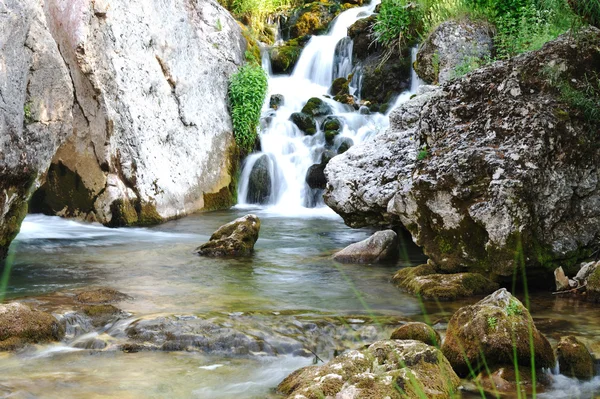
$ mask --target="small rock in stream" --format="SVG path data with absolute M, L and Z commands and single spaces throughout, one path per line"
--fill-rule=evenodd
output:
M 255 215 L 249 214 L 220 227 L 211 237 L 208 242 L 198 247 L 195 251 L 200 256 L 216 257 L 239 256 L 247 256 L 252 254 L 254 250 L 254 245 L 259 237 L 260 225 L 260 219 Z

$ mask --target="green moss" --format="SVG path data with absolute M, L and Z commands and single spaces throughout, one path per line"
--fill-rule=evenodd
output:
M 147 202 L 143 202 L 139 207 L 137 225 L 142 226 L 154 225 L 162 223 L 164 220 L 157 211 L 155 206 L 152 204 Z
M 110 208 L 111 213 L 112 217 L 108 225 L 110 227 L 120 227 L 131 226 L 135 225 L 138 221 L 138 215 L 135 209 L 134 205 L 131 201 L 122 199 L 117 199 L 111 203 Z
M 119 309 L 112 305 L 90 305 L 83 308 L 85 314 L 91 317 L 97 317 L 109 315 L 112 315 L 119 312 Z
M 30 124 L 34 122 L 32 107 L 33 103 L 30 101 L 24 104 L 24 120 L 26 124 Z

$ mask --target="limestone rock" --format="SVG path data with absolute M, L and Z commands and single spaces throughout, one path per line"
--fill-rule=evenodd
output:
M 414 68 L 418 75 L 424 80 L 430 83 L 437 83 L 442 84 L 456 77 L 456 68 L 461 65 L 472 63 L 487 57 L 491 57 L 493 46 L 493 28 L 485 23 L 463 19 L 459 21 L 446 21 L 439 25 L 426 39 L 420 46 Z
M 291 398 L 372 398 L 408 399 L 425 397 L 435 399 L 441 399 L 451 397 L 458 387 L 460 381 L 441 352 L 436 348 L 415 340 L 385 340 L 376 342 L 362 351 L 353 350 L 335 358 L 323 366 L 311 366 L 300 369 L 290 375 L 279 384 L 278 391 Z M 402 392 L 397 387 L 401 388 Z
M 555 81 L 571 85 L 573 90 L 583 90 L 585 76 L 600 67 L 600 54 L 595 49 L 600 43 L 600 29 L 589 28 L 581 32 L 583 40 L 573 42 L 566 33 L 541 49 L 490 65 L 433 91 L 418 96 L 391 112 L 388 130 L 334 158 L 324 170 L 328 183 L 324 197 L 327 204 L 343 217 L 347 224 L 354 227 L 403 225 L 411 232 L 413 239 L 442 272 L 479 272 L 493 279 L 513 275 L 515 254 L 520 249 L 526 262 L 528 274 L 542 276 L 550 283 L 553 269 L 562 264 L 574 264 L 594 251 L 600 231 L 600 173 L 595 160 L 600 156 L 600 136 L 587 133 L 600 131 L 600 120 L 587 118 L 577 107 L 567 104 L 555 88 Z M 418 151 L 426 151 L 427 157 L 417 159 Z
M 27 203 L 33 190 L 43 181 L 44 175 L 57 148 L 72 130 L 73 87 L 69 73 L 49 28 L 46 16 L 40 2 L 33 0 L 7 0 L 0 3 L 0 80 L 0 260 L 5 256 L 11 241 L 17 235 L 22 220 L 27 212 Z
M 410 322 L 394 330 L 391 335 L 390 339 L 401 340 L 415 340 L 420 341 L 428 345 L 439 347 L 442 341 L 439 333 L 427 324 L 419 322 Z
M 468 361 L 475 370 L 483 365 L 484 358 L 489 369 L 512 363 L 515 351 L 518 365 L 531 366 L 530 345 L 531 338 L 535 354 L 535 364 L 537 368 L 552 368 L 555 364 L 555 357 L 551 346 L 546 337 L 537 330 L 528 311 L 518 299 L 514 297 L 505 289 L 500 289 L 474 305 L 462 307 L 450 319 L 446 336 L 442 346 L 442 351 L 451 363 L 454 370 L 460 375 L 468 375 Z
M 362 241 L 352 244 L 335 254 L 333 259 L 339 262 L 346 263 L 376 263 L 395 260 L 399 254 L 397 234 L 392 230 L 375 232 L 372 236 Z
M 569 279 L 568 278 L 565 274 L 561 266 L 560 268 L 555 269 L 554 274 L 555 278 L 556 288 L 557 291 L 561 291 L 569 289 L 570 287 Z
M 574 377 L 579 379 L 588 380 L 595 376 L 595 363 L 594 359 L 585 345 L 574 336 L 567 336 L 560 339 L 556 352 L 560 373 L 569 377 Z
M 12 302 L 4 305 L 0 305 L 0 351 L 17 349 L 29 343 L 41 343 L 61 340 L 65 333 L 64 329 L 51 314 L 32 309 L 26 305 L 16 302 Z
M 49 0 L 44 3 L 50 29 L 67 64 L 75 88 L 76 98 L 69 109 L 73 109 L 73 133 L 59 149 L 52 161 L 52 176 L 41 189 L 36 206 L 46 213 L 94 220 L 110 226 L 153 224 L 203 209 L 219 195 L 223 207 L 234 202 L 230 191 L 235 149 L 227 103 L 228 79 L 244 61 L 246 42 L 237 23 L 226 10 L 213 0 L 135 1 L 117 0 L 98 11 L 98 3 L 91 0 Z
M 256 215 L 249 214 L 220 227 L 217 231 L 214 232 L 209 241 L 196 249 L 197 254 L 203 256 L 216 257 L 239 256 L 246 256 L 251 255 L 254 249 L 254 245 L 258 238 L 260 227 L 260 220 Z

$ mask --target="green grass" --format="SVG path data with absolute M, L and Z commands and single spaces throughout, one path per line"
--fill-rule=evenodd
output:
M 267 90 L 267 76 L 260 66 L 253 64 L 247 64 L 240 68 L 238 72 L 232 75 L 229 85 L 229 100 L 235 140 L 240 149 L 247 153 L 252 152 L 257 139 L 259 122 L 262 106 L 264 102 Z
M 220 4 L 231 12 L 234 17 L 246 25 L 258 35 L 267 28 L 267 20 L 272 16 L 283 11 L 291 8 L 297 5 L 299 1 L 293 0 L 219 0 Z
M 420 161 L 426 159 L 429 155 L 429 154 L 427 149 L 421 149 L 417 155 L 417 160 Z

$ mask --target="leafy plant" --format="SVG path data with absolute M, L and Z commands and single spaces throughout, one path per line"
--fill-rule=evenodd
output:
M 26 123 L 28 123 L 28 124 L 33 122 L 33 116 L 32 109 L 31 110 L 32 103 L 31 102 L 27 102 L 24 106 L 24 118 Z
M 498 325 L 498 321 L 496 317 L 493 317 L 491 316 L 487 318 L 487 323 L 489 328 L 492 329 L 496 329 L 497 325 Z
M 417 5 L 406 0 L 383 0 L 381 4 L 381 8 L 373 28 L 374 33 L 377 41 L 384 45 L 389 46 L 396 42 L 404 44 L 414 41 L 418 38 L 421 31 L 420 27 L 422 19 L 421 8 Z
M 521 307 L 517 301 L 511 300 L 506 309 L 506 311 L 507 315 L 512 316 L 517 315 L 521 315 L 522 311 Z
M 427 149 L 424 149 L 420 150 L 417 156 L 417 160 L 423 160 L 427 158 L 429 154 Z
M 486 61 L 480 58 L 472 56 L 468 56 L 463 59 L 454 69 L 452 72 L 451 77 L 453 79 L 459 78 L 467 74 L 472 71 L 477 69 L 486 63 Z
M 257 137 L 257 130 L 261 111 L 267 90 L 267 76 L 260 66 L 252 64 L 246 64 L 240 68 L 238 72 L 232 75 L 229 85 L 229 100 L 235 140 L 239 147 L 244 151 L 251 152 L 254 147 Z

